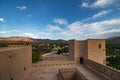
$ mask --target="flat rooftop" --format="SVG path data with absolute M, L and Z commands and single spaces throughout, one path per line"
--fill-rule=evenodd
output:
M 82 65 L 76 65 L 76 64 L 72 66 L 68 66 L 64 67 L 66 66 L 55 67 L 51 67 L 37 68 L 33 68 L 31 72 L 28 74 L 27 75 L 24 80 L 58 80 L 57 73 L 58 75 L 59 69 L 70 68 L 76 68 L 89 80 L 104 80 L 102 79 L 97 76 L 92 72 L 89 71 L 91 70 L 89 70 Z

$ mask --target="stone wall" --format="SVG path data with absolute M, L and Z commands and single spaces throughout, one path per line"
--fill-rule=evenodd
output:
M 109 76 L 110 79 L 107 80 L 120 80 L 120 71 L 118 70 L 116 70 L 105 65 L 100 64 L 91 60 L 87 60 L 89 59 L 85 60 L 85 66 L 90 69 L 96 71 L 94 72 L 98 72 L 98 76 L 100 76 L 100 77 L 105 79 L 103 80 L 106 80 Z M 101 75 L 102 75 L 102 76 L 101 77 Z M 107 78 L 107 76 L 108 76 L 108 77 Z
M 81 41 L 75 40 L 70 40 L 69 43 L 69 53 L 70 53 L 69 57 L 74 60 L 75 60 L 76 63 L 80 63 L 80 58 L 93 60 L 93 61 L 97 62 L 101 64 L 105 64 L 106 60 L 105 62 L 106 58 L 105 44 L 105 40 L 103 39 L 90 39 Z
M 73 59 L 74 59 L 76 63 L 80 63 L 80 58 L 87 58 L 87 41 L 86 40 L 84 41 L 70 40 L 69 43 L 69 53 L 70 53 L 69 57 Z M 74 58 L 72 58 L 72 57 L 73 57 Z
M 74 66 L 75 64 L 75 62 L 74 61 L 66 60 L 58 60 L 56 61 L 40 61 L 36 63 L 34 63 L 31 65 L 35 68 L 39 68 L 50 67 L 55 67 L 68 66 Z
M 105 64 L 106 60 L 106 52 L 105 48 L 106 50 L 105 45 L 105 40 L 103 39 L 89 39 L 87 40 L 88 46 L 88 59 L 89 59 L 96 62 L 101 64 Z
M 75 56 L 74 54 L 76 63 L 80 63 L 80 58 L 86 59 L 88 54 L 87 53 L 87 45 L 86 41 L 76 41 L 75 48 Z
M 0 80 L 23 80 L 25 75 L 31 70 L 32 66 L 32 51 L 31 46 L 21 46 L 17 47 L 19 46 L 15 47 L 14 45 L 14 48 L 9 46 L 8 48 L 4 48 L 0 49 Z
M 68 44 L 69 52 L 69 58 L 70 60 L 74 60 L 75 58 L 74 59 L 75 51 L 75 40 L 69 40 Z

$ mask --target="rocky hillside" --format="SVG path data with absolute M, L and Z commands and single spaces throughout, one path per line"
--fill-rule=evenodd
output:
M 111 37 L 113 38 L 108 38 L 107 40 L 107 44 L 119 44 L 120 46 L 120 37 Z
M 32 38 L 22 37 L 10 37 L 6 38 L 0 38 L 0 42 L 33 42 Z
M 0 42 L 9 42 L 7 43 L 14 42 L 28 42 L 41 43 L 67 43 L 67 41 L 63 40 L 57 40 L 43 39 L 35 39 L 27 37 L 9 37 L 7 38 L 0 38 Z

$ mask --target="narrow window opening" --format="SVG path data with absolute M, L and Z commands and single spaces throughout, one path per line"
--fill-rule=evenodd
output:
M 83 64 L 84 63 L 84 59 L 82 58 L 80 58 L 80 64 Z
M 9 59 L 13 58 L 12 57 L 12 55 L 9 55 Z
M 26 67 L 24 67 L 24 72 L 26 69 Z
M 101 48 L 101 44 L 100 43 L 98 47 L 99 47 L 100 50 Z

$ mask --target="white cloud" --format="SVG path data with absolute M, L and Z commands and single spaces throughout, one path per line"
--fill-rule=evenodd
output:
M 88 8 L 89 7 L 89 3 L 83 2 L 85 3 L 82 3 L 81 7 L 85 7 Z
M 104 7 L 108 5 L 112 4 L 113 0 L 98 0 L 91 5 L 93 7 Z
M 118 36 L 120 36 L 120 29 L 114 29 L 112 30 L 104 31 L 100 33 L 96 34 L 96 37 L 94 34 L 92 37 L 94 36 L 94 38 L 100 38 L 98 37 L 103 38 L 108 38 Z
M 26 37 L 37 38 L 39 38 L 39 36 L 35 34 L 31 33 L 24 33 L 19 36 Z
M 50 38 L 51 34 L 51 32 L 41 32 L 37 30 L 34 32 L 35 31 L 31 32 L 27 32 L 23 33 L 23 31 L 20 35 L 20 36 L 25 37 L 35 38 L 38 39 L 36 38 L 41 39 L 39 38 L 44 39 Z
M 82 23 L 78 21 L 79 22 L 75 22 L 67 26 L 67 30 L 62 31 L 61 34 L 63 35 L 70 36 L 74 36 L 80 34 L 82 34 L 82 32 L 81 32 L 83 28 L 81 27 Z M 74 31 L 75 31 L 75 32 L 74 33 Z
M 4 18 L 0 18 L 0 22 L 5 22 L 5 19 Z
M 18 8 L 20 10 L 26 10 L 27 8 L 27 7 L 23 5 L 24 6 L 19 6 L 15 7 Z
M 112 10 L 105 10 L 101 11 L 89 18 L 83 20 L 83 22 L 94 19 L 102 17 L 105 15 L 109 14 Z
M 10 34 L 8 33 L 20 32 L 17 30 L 7 30 L 5 31 L 0 31 L 0 34 Z
M 73 23 L 68 26 L 66 30 L 61 31 L 61 34 L 59 35 L 66 36 L 66 38 L 71 38 L 69 37 L 76 38 L 82 38 L 80 37 L 87 38 L 96 38 L 94 37 L 99 38 L 106 38 L 114 36 L 116 36 L 120 35 L 120 19 L 114 19 L 110 20 L 107 20 L 98 22 L 88 23 L 90 24 L 80 22 L 78 21 Z M 110 36 L 109 34 L 110 32 Z
M 62 30 L 59 26 L 55 25 L 56 26 L 48 24 L 47 26 L 47 30 L 50 31 L 61 31 Z
M 39 38 L 44 39 L 50 39 L 52 34 L 52 33 L 47 31 L 48 32 L 38 32 Z M 53 35 L 54 35 L 55 34 L 53 34 Z
M 27 17 L 32 17 L 32 15 L 27 15 Z
M 82 7 L 91 8 L 89 7 L 94 8 L 103 8 L 113 3 L 114 0 L 96 0 L 95 2 L 90 4 L 90 3 L 87 2 L 86 4 L 85 2 L 80 6 Z
M 106 11 L 104 10 L 94 15 L 93 18 L 95 18 L 102 17 L 102 16 L 107 14 L 111 12 L 113 10 L 108 10 Z
M 58 19 L 54 19 L 54 22 L 60 25 L 67 25 L 68 24 L 67 20 L 60 18 L 56 18 Z

